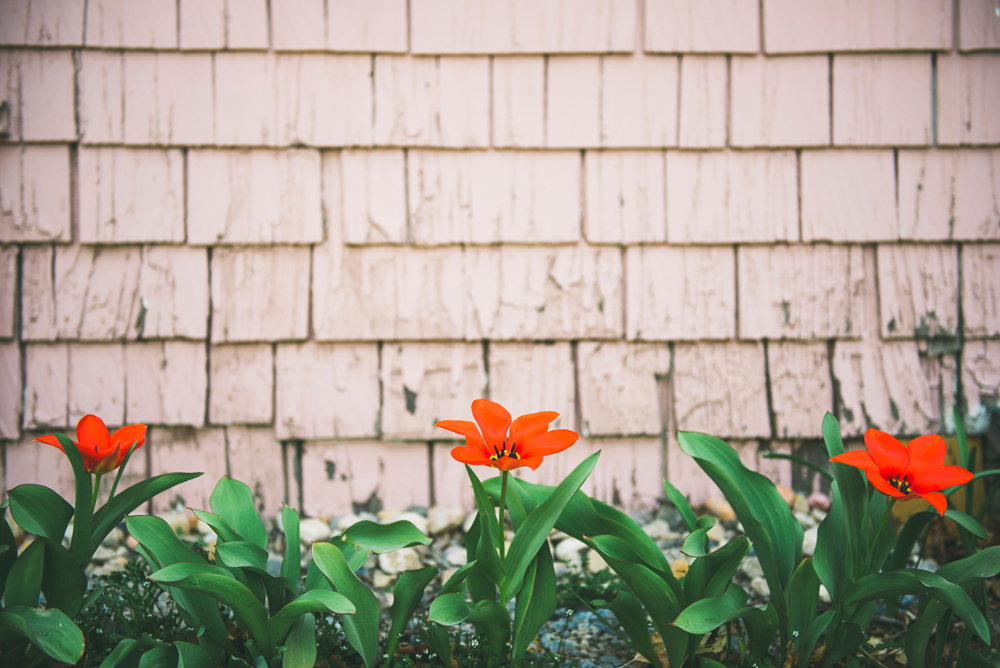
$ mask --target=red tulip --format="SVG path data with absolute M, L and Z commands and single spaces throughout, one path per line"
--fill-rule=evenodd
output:
M 892 435 L 870 428 L 864 438 L 867 449 L 843 453 L 829 460 L 864 470 L 868 479 L 877 490 L 899 501 L 906 501 L 920 497 L 927 500 L 942 516 L 947 509 L 947 499 L 939 490 L 969 482 L 974 474 L 963 468 L 943 464 L 946 453 L 946 444 L 940 435 L 920 436 L 904 446 Z
M 500 405 L 485 399 L 480 399 L 472 402 L 472 412 L 476 422 L 453 420 L 440 421 L 435 426 L 466 436 L 466 445 L 452 449 L 451 456 L 461 462 L 472 465 L 483 465 L 507 471 L 526 466 L 534 470 L 542 463 L 544 456 L 561 452 L 574 444 L 579 437 L 575 432 L 563 429 L 548 432 L 548 425 L 560 415 L 555 412 L 542 412 L 525 415 L 512 421 L 509 412 Z
M 144 444 L 147 426 L 141 424 L 127 425 L 111 434 L 101 419 L 93 415 L 85 415 L 78 423 L 77 428 L 78 448 L 83 458 L 85 470 L 97 474 L 105 474 L 119 467 L 133 444 L 138 442 L 137 449 Z M 56 436 L 47 435 L 34 440 L 48 444 L 63 450 Z

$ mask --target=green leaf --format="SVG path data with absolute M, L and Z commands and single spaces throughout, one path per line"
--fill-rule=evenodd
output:
M 637 598 L 627 589 L 622 588 L 615 599 L 607 603 L 595 602 L 595 606 L 610 609 L 631 641 L 635 649 L 650 663 L 659 668 L 661 665 L 652 643 L 645 611 Z
M 501 656 L 506 656 L 506 645 L 510 637 L 510 616 L 506 607 L 498 601 L 479 601 L 465 619 L 467 621 L 482 627 L 495 653 Z
M 19 637 L 26 639 L 54 660 L 73 665 L 82 657 L 84 649 L 84 637 L 79 628 L 61 611 L 57 609 L 39 610 L 33 607 L 16 605 L 7 605 L 0 613 L 0 641 Z
M 311 614 L 306 614 L 300 618 L 293 631 L 288 637 L 286 643 L 286 649 L 282 657 L 282 668 L 312 668 L 316 664 L 317 654 L 317 648 L 315 634 L 315 617 Z
M 295 621 L 302 616 L 311 613 L 324 615 L 329 614 L 351 615 L 357 611 L 355 605 L 341 593 L 322 589 L 318 589 L 307 592 L 284 607 L 271 619 L 271 634 L 275 645 L 283 645 Z
M 928 510 L 915 513 L 909 517 L 900 530 L 887 568 L 890 571 L 896 570 L 906 567 L 917 540 L 931 519 L 937 516 L 936 511 Z
M 799 668 L 807 668 L 809 658 L 819 638 L 829 625 L 836 614 L 834 610 L 829 610 L 820 615 L 813 620 L 798 640 L 796 646 L 800 658 L 798 664 Z
M 445 666 L 451 666 L 452 650 L 450 636 L 447 629 L 436 623 L 431 622 L 426 626 L 430 635 L 431 642 L 440 659 Z
M 440 596 L 452 593 L 460 592 L 464 592 L 466 589 L 464 582 L 470 571 L 477 562 L 473 561 L 466 564 L 455 571 L 444 584 L 438 594 Z
M 695 558 L 705 556 L 709 554 L 709 539 L 707 534 L 716 524 L 716 519 L 713 517 L 705 516 L 698 519 L 696 523 L 696 527 L 685 539 L 681 547 L 680 551 L 687 556 Z
M 45 486 L 33 484 L 22 484 L 8 491 L 12 518 L 27 532 L 59 543 L 63 540 L 69 521 L 73 516 L 74 508 L 54 491 Z
M 537 506 L 530 494 L 522 488 L 517 478 L 512 475 L 508 477 L 508 493 L 505 503 L 510 513 L 512 525 L 516 533 L 527 517 Z M 530 508 L 524 504 L 530 504 Z
M 38 607 L 42 579 L 44 572 L 44 564 L 45 540 L 39 539 L 31 543 L 19 556 L 14 563 L 7 578 L 5 596 L 5 605 L 10 606 L 25 606 L 33 608 Z
M 844 536 L 836 538 L 846 542 L 844 551 L 847 556 L 844 569 L 845 580 L 853 582 L 863 570 L 868 550 L 868 538 L 875 527 L 865 526 L 866 506 L 868 497 L 867 482 L 862 472 L 856 468 L 843 464 L 831 462 L 831 468 L 838 484 L 844 505 L 842 525 Z M 822 430 L 829 457 L 832 458 L 845 452 L 841 438 L 839 423 L 831 413 L 827 412 L 823 419 Z
M 754 548 L 772 595 L 772 604 L 778 616 L 783 646 L 786 642 L 787 612 L 783 591 L 792 573 L 792 560 L 796 550 L 796 535 L 789 507 L 768 478 L 745 467 L 734 450 L 720 439 L 708 435 L 689 432 L 678 432 L 680 450 L 691 456 L 720 489 L 733 508 Z
M 740 564 L 749 552 L 751 543 L 743 536 L 734 538 L 728 543 L 706 556 L 695 559 L 684 579 L 684 592 L 689 603 L 703 598 L 718 596 L 724 593 Z
M 830 481 L 835 480 L 835 476 L 828 470 L 819 465 L 814 462 L 804 458 L 788 454 L 767 451 L 760 454 L 764 459 L 774 459 L 787 460 L 810 469 L 822 475 Z
M 45 596 L 47 608 L 57 608 L 64 612 L 68 617 L 73 618 L 80 610 L 87 588 L 87 578 L 83 569 L 76 563 L 71 554 L 61 544 L 42 541 L 38 541 L 45 543 L 44 568 L 41 584 L 41 589 Z
M 284 577 L 290 588 L 297 589 L 301 573 L 300 529 L 300 519 L 296 510 L 288 506 L 283 506 L 281 516 L 285 537 L 285 554 L 282 562 L 280 574 Z
M 17 544 L 10 527 L 5 517 L 6 506 L 0 512 L 0 592 L 2 592 L 5 584 L 11 567 L 18 556 Z
M 871 548 L 871 557 L 868 562 L 867 567 L 862 573 L 867 574 L 876 573 L 883 570 L 883 566 L 895 546 L 896 536 L 891 522 L 887 521 L 878 536 L 877 541 Z M 881 518 L 886 511 L 889 497 L 880 493 L 874 493 L 869 502 L 869 518 Z
M 823 585 L 827 588 L 832 600 L 839 605 L 843 594 L 851 581 L 849 576 L 851 565 L 850 541 L 848 537 L 848 530 L 845 526 L 845 508 L 839 489 L 839 483 L 835 481 L 831 486 L 832 503 L 828 515 L 820 524 L 817 531 L 817 542 L 813 561 L 814 569 Z
M 746 591 L 732 583 L 722 595 L 703 599 L 693 602 L 678 615 L 674 623 L 678 627 L 690 633 L 697 634 L 702 634 L 710 632 L 730 620 L 732 613 L 744 607 L 749 597 Z
M 262 548 L 267 549 L 267 533 L 263 523 L 258 515 L 250 488 L 243 483 L 224 476 L 217 484 L 210 498 L 210 505 L 214 513 L 222 517 L 244 539 Z
M 829 632 L 827 636 L 827 650 L 820 668 L 828 668 L 847 656 L 854 653 L 864 640 L 864 635 L 859 624 L 852 622 L 847 622 L 840 625 L 840 633 L 831 641 Z
M 664 479 L 664 485 L 666 496 L 676 507 L 687 527 L 689 532 L 695 531 L 698 527 L 696 515 L 685 497 L 677 488 Z
M 107 536 L 127 515 L 159 493 L 202 475 L 199 471 L 198 473 L 171 473 L 159 475 L 140 481 L 119 493 L 100 508 L 93 517 L 93 526 L 87 556 L 88 561 Z
M 453 593 L 438 595 L 431 603 L 428 613 L 428 620 L 446 626 L 456 625 L 464 621 L 472 609 L 466 600 L 466 592 L 453 592 Z
M 236 580 L 227 570 L 219 566 L 185 563 L 177 563 L 165 567 L 151 574 L 148 578 L 155 582 L 204 593 L 221 602 L 232 610 L 240 624 L 260 646 L 263 653 L 267 659 L 274 654 L 274 646 L 270 635 L 267 610 L 250 589 Z
M 70 549 L 73 558 L 81 568 L 86 565 L 93 553 L 87 551 L 92 538 L 93 506 L 93 480 L 91 474 L 86 471 L 83 458 L 76 444 L 63 434 L 57 432 L 55 435 L 70 462 L 74 474 L 75 488 L 75 504 L 73 534 Z
M 217 559 L 221 559 L 223 564 L 231 568 L 254 568 L 262 570 L 266 573 L 268 554 L 266 550 L 246 541 L 235 541 L 231 542 L 217 543 L 216 548 Z
M 971 533 L 975 537 L 985 541 L 990 540 L 985 530 L 976 519 L 965 513 L 949 507 L 944 514 L 944 517 L 950 519 L 963 528 Z
M 412 523 L 406 520 L 401 520 L 388 524 L 378 524 L 370 521 L 362 520 L 350 526 L 343 534 L 345 539 L 365 550 L 379 554 L 417 545 L 428 545 L 433 541 L 419 531 Z
M 796 651 L 800 654 L 811 651 L 811 645 L 808 649 L 801 646 L 807 640 L 807 632 L 816 617 L 819 594 L 820 580 L 815 571 L 812 559 L 804 559 L 795 571 L 786 590 L 786 596 L 789 614 L 789 621 L 791 636 L 797 639 L 795 646 Z M 811 641 L 814 645 L 818 635 Z
M 190 643 L 182 641 L 174 641 L 173 645 L 177 650 L 177 668 L 215 668 L 218 664 L 214 662 L 210 653 L 200 646 Z
M 919 595 L 926 594 L 948 606 L 963 621 L 975 631 L 980 638 L 989 643 L 989 633 L 986 621 L 979 610 L 961 587 L 949 581 L 939 574 L 926 571 L 905 569 L 886 574 L 877 573 L 866 576 L 857 581 L 847 597 L 847 603 L 858 603 L 866 601 L 873 601 L 890 596 L 910 594 Z
M 487 494 L 483 485 L 475 473 L 470 466 L 465 465 L 473 490 L 475 499 L 479 513 L 484 514 L 493 520 L 486 523 L 492 535 L 492 541 L 494 545 L 499 545 L 503 538 L 500 531 L 499 522 L 499 517 L 495 509 L 493 503 Z M 495 494 L 493 498 L 499 498 L 499 494 Z M 496 478 L 498 485 L 500 478 Z
M 469 593 L 474 601 L 485 600 L 495 600 L 497 595 L 497 587 L 486 575 L 484 567 L 478 564 L 477 557 L 482 534 L 480 519 L 478 512 L 465 537 L 465 543 L 468 562 L 476 565 L 471 567 L 466 579 Z
M 555 611 L 557 606 L 556 578 L 552 556 L 548 544 L 543 544 L 526 574 L 523 587 L 517 596 L 514 619 L 512 657 L 516 666 L 529 645 L 534 639 L 539 630 Z
M 178 662 L 177 651 L 173 646 L 166 647 L 155 647 L 143 653 L 138 664 L 138 668 L 176 668 Z
M 222 541 L 227 542 L 236 542 L 245 540 L 242 536 L 230 526 L 226 520 L 220 516 L 206 511 L 195 509 L 190 509 L 196 518 L 208 524 Z
M 951 613 L 944 604 L 936 600 L 931 600 L 907 629 L 904 640 L 904 650 L 909 665 L 918 666 L 924 665 L 928 641 L 934 628 L 942 621 L 951 620 Z M 940 666 L 940 660 L 935 664 Z
M 501 588 L 504 605 L 521 589 L 525 572 L 553 528 L 566 506 L 585 481 L 596 465 L 600 451 L 589 456 L 571 472 L 525 521 L 513 538 L 504 566 L 506 573 L 505 583 Z
M 747 631 L 749 654 L 754 657 L 766 657 L 775 636 L 779 631 L 779 619 L 774 605 L 770 603 L 761 608 L 746 607 L 736 611 L 730 616 L 730 621 L 741 619 Z
M 1000 573 L 1000 546 L 990 546 L 971 556 L 952 562 L 943 566 L 937 571 L 937 575 L 959 586 L 964 590 L 971 589 L 977 579 L 991 578 Z
M 386 641 L 386 652 L 390 657 L 394 655 L 399 639 L 410 619 L 416 610 L 423 596 L 425 588 L 438 575 L 438 569 L 434 566 L 407 571 L 401 574 L 393 590 L 393 602 L 389 611 L 391 622 Z
M 481 571 L 493 583 L 501 586 L 505 578 L 504 566 L 501 564 L 498 552 L 498 548 L 492 541 L 493 531 L 485 531 L 480 533 L 479 543 L 476 558 L 478 565 L 476 569 Z M 489 521 L 487 515 L 479 513 L 480 525 Z
M 374 594 L 360 581 L 351 569 L 341 551 L 329 543 L 315 543 L 312 547 L 313 559 L 321 571 L 337 590 L 356 606 L 356 615 L 343 617 L 344 630 L 349 643 L 361 656 L 368 668 L 373 668 L 378 657 L 378 640 L 379 606 Z

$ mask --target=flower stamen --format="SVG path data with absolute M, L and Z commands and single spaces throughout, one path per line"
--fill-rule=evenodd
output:
M 909 494 L 912 486 L 910 482 L 907 479 L 905 475 L 898 475 L 891 478 L 887 481 L 891 486 L 895 488 L 903 494 Z

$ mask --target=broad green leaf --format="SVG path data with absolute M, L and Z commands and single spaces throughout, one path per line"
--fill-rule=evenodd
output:
M 379 554 L 417 545 L 428 545 L 433 541 L 419 531 L 412 523 L 406 520 L 401 520 L 388 524 L 377 524 L 370 521 L 362 520 L 350 526 L 343 534 L 345 539 L 365 550 Z
M 72 619 L 80 610 L 87 588 L 87 578 L 82 568 L 78 566 L 73 557 L 61 544 L 39 540 L 45 544 L 44 555 L 44 570 L 41 583 L 41 589 L 45 596 L 47 608 L 56 608 L 61 610 Z
M 391 622 L 386 641 L 386 652 L 390 657 L 394 655 L 399 639 L 409 621 L 419 605 L 426 587 L 438 575 L 438 569 L 434 566 L 407 571 L 401 574 L 393 590 L 393 602 L 389 611 Z
M 452 593 L 460 592 L 464 592 L 466 589 L 464 582 L 470 571 L 476 563 L 474 560 L 457 569 L 444 584 L 438 594 L 440 596 Z
M 260 646 L 266 657 L 270 657 L 274 651 L 274 645 L 270 635 L 267 610 L 250 589 L 236 580 L 227 570 L 219 566 L 185 563 L 177 563 L 165 567 L 153 573 L 148 577 L 152 581 L 176 587 L 205 593 L 231 608 L 239 623 Z
M 814 569 L 823 585 L 827 588 L 832 600 L 839 605 L 842 600 L 843 593 L 850 584 L 851 563 L 850 541 L 845 523 L 845 508 L 839 489 L 839 484 L 836 480 L 831 486 L 832 503 L 828 515 L 820 524 L 817 531 L 817 543 L 813 560 Z
M 899 532 L 895 546 L 887 567 L 889 571 L 898 570 L 907 566 L 915 544 L 922 532 L 926 527 L 930 520 L 937 516 L 937 512 L 932 510 L 916 512 L 908 518 Z
M 210 505 L 213 512 L 225 519 L 228 524 L 245 540 L 265 549 L 267 545 L 267 532 L 257 512 L 251 490 L 246 484 L 224 476 L 217 484 L 210 498 Z
M 807 641 L 807 633 L 816 617 L 819 594 L 820 581 L 815 571 L 812 559 L 804 559 L 798 566 L 789 582 L 786 593 L 789 615 L 789 621 L 791 636 L 796 639 L 795 648 L 800 655 L 804 652 L 811 652 L 811 647 L 803 648 L 802 643 Z M 814 645 L 818 635 L 811 641 Z
M 986 541 L 990 540 L 985 530 L 976 519 L 965 513 L 950 507 L 944 514 L 944 517 L 950 519 L 977 538 Z
M 664 479 L 664 485 L 666 496 L 676 507 L 687 527 L 689 532 L 695 531 L 698 527 L 697 518 L 686 498 L 677 488 Z
M 820 668 L 828 668 L 847 656 L 853 654 L 862 643 L 864 639 L 864 635 L 859 624 L 852 622 L 840 624 L 840 633 L 835 635 L 831 642 L 830 633 L 827 634 L 826 652 Z
M 775 636 L 779 631 L 779 619 L 774 605 L 770 603 L 761 608 L 746 607 L 736 611 L 731 615 L 730 621 L 741 619 L 746 627 L 748 639 L 748 647 L 750 655 L 754 657 L 765 657 L 770 649 Z
M 288 506 L 284 506 L 281 513 L 282 525 L 285 536 L 285 553 L 282 563 L 280 573 L 285 579 L 291 589 L 297 590 L 301 572 L 300 531 L 300 519 L 296 510 Z
M 94 554 L 106 536 L 130 513 L 161 492 L 202 475 L 199 471 L 198 473 L 171 473 L 159 475 L 140 481 L 119 493 L 100 508 L 94 515 L 88 554 L 88 558 Z
M 155 647 L 143 653 L 138 664 L 138 668 L 176 668 L 178 663 L 177 651 L 173 646 L 166 647 Z
M 427 625 L 427 629 L 430 635 L 431 643 L 444 665 L 448 666 L 452 665 L 452 650 L 450 636 L 447 629 L 436 623 L 431 622 Z
M 720 489 L 733 508 L 754 548 L 772 595 L 772 604 L 778 616 L 783 647 L 786 643 L 787 611 L 783 591 L 791 575 L 796 539 L 789 507 L 768 478 L 745 467 L 734 450 L 727 444 L 715 437 L 691 432 L 678 432 L 678 442 L 682 451 L 695 458 L 698 464 Z
M 332 591 L 332 585 L 328 579 L 323 575 L 314 561 L 310 560 L 307 567 L 307 572 L 304 587 L 305 591 L 309 591 L 320 588 Z
M 25 606 L 33 608 L 38 606 L 42 580 L 44 573 L 45 540 L 39 539 L 31 543 L 20 555 L 11 568 L 6 582 L 5 601 L 5 606 Z
M 537 506 L 530 494 L 523 489 L 516 477 L 512 475 L 508 477 L 508 491 L 505 502 L 510 515 L 512 524 L 515 532 L 519 529 L 528 516 Z M 524 505 L 529 503 L 530 507 Z
M 437 596 L 431 603 L 428 613 L 428 621 L 448 626 L 459 624 L 466 619 L 472 608 L 466 600 L 466 592 L 454 592 Z
M 266 573 L 268 554 L 266 550 L 246 541 L 223 542 L 216 545 L 216 556 L 227 566 L 233 568 L 254 568 L 262 570 Z
M 492 542 L 493 531 L 485 531 L 480 533 L 479 543 L 476 555 L 476 559 L 478 563 L 477 570 L 481 570 L 492 583 L 502 586 L 505 579 L 504 567 L 500 560 L 498 552 L 498 546 Z M 480 525 L 489 521 L 487 515 L 480 511 L 479 517 Z
M 886 574 L 877 573 L 863 577 L 857 581 L 846 599 L 848 603 L 858 603 L 866 601 L 873 601 L 889 596 L 911 594 L 917 595 L 926 594 L 938 600 L 952 609 L 954 613 L 976 632 L 979 637 L 988 643 L 990 638 L 987 624 L 981 613 L 962 588 L 938 574 L 926 571 L 905 569 Z
M 936 574 L 949 581 L 958 585 L 964 590 L 970 589 L 975 584 L 974 580 L 995 577 L 1000 571 L 1000 546 L 990 546 L 969 557 L 949 563 L 939 569 Z
M 133 649 L 138 642 L 133 639 L 122 639 L 100 665 L 100 668 L 116 668 L 121 664 L 125 658 L 131 654 Z
M 93 507 L 93 480 L 91 474 L 86 471 L 83 458 L 76 444 L 63 434 L 57 432 L 55 435 L 70 462 L 74 474 L 75 488 L 75 503 L 73 533 L 70 548 L 71 556 L 81 568 L 86 565 L 93 553 L 87 551 L 92 539 Z M 102 541 L 106 534 L 99 537 Z
M 743 536 L 734 538 L 725 545 L 705 556 L 695 559 L 684 579 L 683 587 L 686 598 L 689 603 L 705 597 L 719 596 L 725 592 L 740 564 L 749 552 L 751 543 Z
M 697 634 L 707 633 L 717 628 L 731 619 L 731 615 L 736 611 L 744 607 L 749 597 L 746 591 L 732 583 L 723 595 L 703 599 L 693 602 L 678 615 L 674 623 L 678 627 L 690 633 Z
M 0 512 L 0 592 L 3 588 L 5 582 L 6 583 L 8 574 L 11 567 L 18 556 L 17 544 L 5 515 L 6 511 L 6 506 Z
M 869 540 L 869 547 L 872 552 L 864 574 L 876 573 L 883 570 L 883 566 L 895 546 L 896 536 L 891 522 L 887 521 L 876 538 L 874 546 Z M 888 497 L 879 493 L 874 493 L 871 498 L 869 504 L 869 516 L 874 519 L 876 524 L 885 512 L 888 502 Z M 865 625 L 860 628 L 865 628 Z
M 282 668 L 312 668 L 316 665 L 317 649 L 315 634 L 315 617 L 310 613 L 300 617 L 293 631 L 286 640 L 286 648 L 282 658 Z
M 62 542 L 67 526 L 74 513 L 73 507 L 54 491 L 42 485 L 24 484 L 9 490 L 10 509 L 12 517 L 25 531 L 58 543 Z
M 477 560 L 479 545 L 482 533 L 479 513 L 476 517 L 465 536 L 465 543 L 468 563 L 477 565 L 471 567 L 466 577 L 466 582 L 470 596 L 474 602 L 481 600 L 495 600 L 497 596 L 497 587 L 486 575 L 484 567 L 478 564 Z
M 619 623 L 630 639 L 635 649 L 650 663 L 659 668 L 661 665 L 651 640 L 645 611 L 637 598 L 628 589 L 622 588 L 615 599 L 607 603 L 595 601 L 596 607 L 606 608 L 612 611 Z
M 504 584 L 501 588 L 503 605 L 521 589 L 525 572 L 553 528 L 566 506 L 586 480 L 596 465 L 600 451 L 589 456 L 570 473 L 556 488 L 550 496 L 529 515 L 513 539 L 504 565 L 506 576 Z
M 598 550 L 602 555 L 606 555 L 620 561 L 632 564 L 641 564 L 645 565 L 645 561 L 632 549 L 631 545 L 619 537 L 611 535 L 600 535 L 583 539 L 585 543 L 594 549 Z
M 506 645 L 510 637 L 510 616 L 506 607 L 496 601 L 479 601 L 465 619 L 467 621 L 482 627 L 495 653 L 501 656 L 506 656 Z
M 552 556 L 548 544 L 543 544 L 525 575 L 524 584 L 516 599 L 513 633 L 512 656 L 516 666 L 527 648 L 543 625 L 553 614 L 557 606 L 556 578 Z
M 219 664 L 213 660 L 211 654 L 201 646 L 182 641 L 174 641 L 173 645 L 177 650 L 177 668 L 215 668 Z
M 84 649 L 84 637 L 79 628 L 61 611 L 57 609 L 38 610 L 34 607 L 8 604 L 0 613 L 0 641 L 19 637 L 29 641 L 54 660 L 73 665 L 82 657 Z
M 312 547 L 313 559 L 318 567 L 338 592 L 347 597 L 356 607 L 356 614 L 343 617 L 344 630 L 349 643 L 361 656 L 368 668 L 373 668 L 378 656 L 378 638 L 379 608 L 377 600 L 369 588 L 358 580 L 341 551 L 331 544 L 325 543 L 315 543 Z
M 864 525 L 868 495 L 866 481 L 862 472 L 856 468 L 843 464 L 831 462 L 831 468 L 838 484 L 844 505 L 842 525 L 845 535 L 836 539 L 846 541 L 846 554 L 848 558 L 844 571 L 847 581 L 854 581 L 862 571 L 868 548 L 868 538 L 872 529 Z M 822 431 L 828 455 L 832 458 L 845 452 L 842 442 L 839 421 L 828 411 L 823 418 Z
M 190 509 L 196 518 L 208 524 L 222 542 L 235 542 L 244 541 L 244 538 L 228 524 L 226 520 L 220 516 L 206 511 L 195 509 Z
M 681 547 L 680 551 L 687 556 L 696 558 L 705 556 L 709 554 L 709 539 L 707 535 L 708 531 L 716 525 L 716 519 L 713 517 L 706 516 L 699 518 L 696 522 L 696 527 L 685 539 Z
M 466 470 L 472 486 L 477 507 L 480 514 L 484 514 L 492 520 L 486 523 L 492 534 L 492 540 L 494 545 L 498 545 L 503 539 L 500 529 L 499 522 L 499 518 L 493 502 L 489 497 L 482 483 L 470 466 L 465 465 Z M 499 491 L 500 478 L 496 477 L 498 488 L 494 498 L 499 499 Z
M 271 634 L 276 645 L 283 645 L 295 621 L 303 615 L 310 613 L 326 615 L 331 614 L 350 615 L 355 613 L 356 609 L 355 605 L 342 594 L 332 591 L 320 589 L 307 592 L 281 609 L 271 620 Z
M 930 600 L 926 607 L 908 627 L 904 639 L 904 649 L 909 665 L 920 666 L 924 664 L 929 639 L 934 628 L 942 621 L 947 621 L 951 619 L 951 613 L 944 604 L 936 600 Z M 939 660 L 935 665 L 941 665 Z
M 820 615 L 813 620 L 797 641 L 796 646 L 800 658 L 798 664 L 799 668 L 806 668 L 808 664 L 808 660 L 815 646 L 823 632 L 825 631 L 835 616 L 835 610 L 829 610 Z

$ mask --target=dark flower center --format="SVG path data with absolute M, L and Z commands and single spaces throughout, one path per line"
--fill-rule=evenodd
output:
M 518 446 L 516 443 L 509 446 L 505 438 L 501 449 L 494 445 L 494 454 L 490 455 L 490 461 L 497 461 L 503 457 L 509 457 L 515 459 L 520 459 L 520 455 L 517 451 Z
M 911 489 L 911 484 L 907 479 L 905 475 L 898 475 L 888 479 L 888 483 L 899 491 L 904 494 L 909 494 Z

